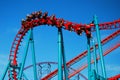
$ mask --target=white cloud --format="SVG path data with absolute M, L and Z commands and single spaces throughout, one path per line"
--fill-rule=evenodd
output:
M 112 65 L 106 65 L 107 76 L 109 77 L 113 76 L 117 74 L 119 74 L 120 70 L 120 66 L 111 64 Z
M 106 65 L 106 69 L 109 71 L 117 72 L 120 71 L 120 66 L 116 65 Z
M 0 79 L 8 63 L 8 55 L 6 54 L 0 54 L 0 75 L 1 73 L 0 77 Z
M 1 66 L 6 66 L 8 62 L 8 55 L 4 54 L 0 54 L 0 66 L 3 65 Z
M 17 34 L 17 33 L 19 29 L 20 28 L 15 27 L 14 28 L 10 28 L 12 29 L 8 28 L 7 27 L 6 32 L 11 34 L 12 33 Z

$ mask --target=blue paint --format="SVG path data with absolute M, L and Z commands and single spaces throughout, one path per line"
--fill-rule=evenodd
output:
M 66 58 L 64 48 L 64 44 L 63 39 L 62 28 L 61 31 L 61 36 L 62 42 L 61 40 L 62 44 L 61 42 L 62 46 L 62 52 L 63 60 L 64 70 L 65 80 L 68 80 L 68 71 L 66 63 Z
M 95 40 L 92 38 L 92 40 L 93 52 L 94 64 L 94 66 L 96 74 L 98 74 L 98 69 L 97 60 L 97 56 L 95 44 Z
M 27 44 L 26 42 L 25 50 L 23 55 L 24 55 L 21 65 L 20 71 L 18 75 L 18 80 L 22 80 L 21 79 L 22 76 L 25 63 L 28 51 L 29 43 L 30 37 L 31 39 L 31 34 L 32 30 L 30 28 L 28 35 Z
M 37 78 L 37 74 L 36 63 L 35 50 L 34 45 L 33 34 L 33 30 L 32 28 L 30 41 L 31 44 L 32 56 L 33 67 L 34 79 L 35 80 L 39 80 Z
M 1 78 L 1 80 L 5 80 L 4 79 L 8 70 L 10 66 L 11 61 L 9 61 L 7 65 L 3 74 Z
M 99 52 L 101 65 L 102 70 L 102 74 L 105 79 L 106 79 L 106 73 L 104 60 L 102 48 L 101 41 L 100 32 L 97 19 L 97 16 L 95 14 L 94 18 L 94 22 L 96 30 L 97 39 Z
M 63 80 L 63 76 L 62 65 L 62 33 L 60 28 L 58 28 L 58 80 Z
M 91 59 L 90 46 L 90 38 L 87 37 L 87 49 L 88 51 L 87 56 L 88 60 L 87 58 L 88 62 L 88 80 L 91 80 Z

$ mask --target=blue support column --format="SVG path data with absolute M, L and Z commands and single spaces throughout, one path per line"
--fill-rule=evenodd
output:
M 37 74 L 36 63 L 35 50 L 34 46 L 33 33 L 33 29 L 31 32 L 31 36 L 30 40 L 32 53 L 32 57 L 33 67 L 34 79 L 35 80 L 39 80 L 37 78 Z
M 100 80 L 98 79 L 97 78 L 95 70 L 92 70 L 91 73 L 92 74 L 91 79 L 92 80 Z
M 90 46 L 90 38 L 87 37 L 87 46 L 88 54 L 87 52 L 88 60 L 88 80 L 91 80 L 91 59 Z
M 7 72 L 11 62 L 10 60 L 7 65 L 3 74 L 0 80 L 4 80 L 5 77 Z
M 31 31 L 33 30 L 30 29 L 28 34 L 28 38 L 26 43 L 25 50 L 23 54 L 24 55 L 23 58 L 21 66 L 20 71 L 18 75 L 18 80 L 22 80 L 21 79 L 23 72 L 24 67 L 27 55 L 29 46 L 29 41 L 31 37 Z
M 65 80 L 68 80 L 68 69 L 66 63 L 66 58 L 64 48 L 64 44 L 63 39 L 62 28 L 61 31 L 61 40 L 62 44 L 61 42 L 62 48 L 62 52 L 63 60 L 64 70 Z
M 103 77 L 106 79 L 106 73 L 104 60 L 102 48 L 101 41 L 100 33 L 97 19 L 97 16 L 95 14 L 94 18 L 94 22 L 96 30 L 97 39 L 98 43 L 98 47 L 99 51 L 101 64 L 102 72 Z
M 24 72 L 23 73 L 23 77 L 26 79 L 24 80 L 28 80 L 28 79 Z M 21 62 L 19 65 L 19 70 L 18 68 L 19 72 L 21 67 Z
M 58 28 L 58 80 L 63 80 L 63 76 L 62 65 L 62 44 L 61 46 L 62 40 L 62 35 L 61 30 L 62 29 Z
M 94 64 L 94 66 L 96 74 L 98 74 L 98 70 L 97 59 L 96 49 L 95 45 L 95 41 L 92 37 L 92 40 L 93 52 Z
M 68 80 L 68 69 L 66 63 L 65 54 L 63 52 L 63 60 L 64 70 L 65 80 Z
M 25 79 L 25 80 L 29 80 L 28 79 L 25 74 L 24 72 L 23 75 Z

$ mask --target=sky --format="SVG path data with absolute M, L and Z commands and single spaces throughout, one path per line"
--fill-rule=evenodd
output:
M 36 11 L 42 10 L 42 12 L 48 12 L 49 17 L 50 16 L 54 14 L 55 14 L 57 18 L 62 18 L 69 21 L 77 23 L 87 24 L 91 22 L 93 20 L 93 16 L 96 15 L 98 16 L 98 21 L 99 23 L 112 21 L 120 18 L 120 9 L 119 11 L 120 5 L 120 0 L 0 0 L 0 29 L 1 27 L 0 36 L 0 70 L 0 78 L 7 64 L 11 46 L 15 36 L 20 28 L 21 26 L 21 19 L 25 19 L 26 15 Z M 38 27 L 34 28 L 34 38 L 35 44 L 36 60 L 37 62 L 41 62 L 50 61 L 57 62 L 58 45 L 57 43 L 58 39 L 57 32 L 57 28 L 43 25 Z M 87 49 L 86 38 L 85 34 L 81 35 L 83 36 L 78 36 L 76 33 L 63 30 L 64 44 L 65 48 L 66 60 L 68 61 L 73 58 Z M 118 61 L 120 60 L 119 56 L 120 48 L 119 48 L 109 54 L 109 55 L 105 57 L 105 63 L 107 71 L 107 76 L 109 77 L 117 74 L 120 73 L 120 69 Z M 113 45 L 120 39 L 120 36 L 109 42 L 104 46 L 103 47 L 103 51 L 110 48 Z M 26 41 L 27 35 L 22 43 L 22 45 L 20 48 L 20 53 L 18 56 L 19 63 L 22 58 L 23 54 L 26 43 Z M 119 29 L 115 29 L 113 30 L 105 30 L 101 31 L 101 39 L 102 39 Z M 30 50 L 29 50 L 28 58 L 27 58 L 25 67 L 33 63 L 31 57 Z M 82 62 L 77 63 L 75 67 L 74 65 L 73 68 L 79 68 L 80 63 L 81 64 L 85 64 L 84 63 L 82 60 Z M 87 77 L 87 70 L 82 73 Z M 95 32 L 91 33 L 94 35 L 95 41 L 96 39 Z M 83 60 L 87 62 L 87 59 Z

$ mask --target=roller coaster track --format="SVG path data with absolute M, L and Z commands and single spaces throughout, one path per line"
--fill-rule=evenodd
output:
M 120 78 L 120 74 L 116 75 L 110 78 L 107 79 L 109 80 L 118 80 Z
M 49 64 L 59 64 L 56 62 L 38 62 L 40 63 L 36 63 L 36 65 Z M 83 74 L 79 73 L 78 72 L 79 76 L 80 76 L 86 80 L 88 80 Z M 32 65 L 30 65 L 24 68 L 24 70 L 26 70 L 34 66 Z M 74 68 L 70 67 L 68 68 L 72 70 L 72 71 L 76 71 Z
M 87 24 L 79 24 L 64 20 L 65 19 L 59 19 L 57 18 L 53 15 L 49 17 L 47 12 L 43 13 L 41 11 L 35 12 L 26 17 L 26 18 L 27 19 L 23 20 L 22 21 L 21 29 L 20 29 L 15 37 L 13 42 L 12 45 L 10 52 L 9 59 L 11 62 L 10 67 L 13 69 L 7 72 L 12 72 L 13 74 L 12 78 L 14 78 L 14 80 L 17 80 L 17 73 L 16 68 L 13 67 L 18 67 L 17 56 L 18 58 L 17 54 L 20 52 L 18 52 L 19 48 L 20 45 L 23 39 L 23 38 L 29 30 L 29 29 L 33 28 L 37 26 L 43 25 L 47 25 L 56 26 L 58 28 L 62 28 L 69 31 L 73 31 L 77 33 L 79 35 L 81 35 L 83 31 L 84 32 L 86 33 L 86 36 L 91 37 L 91 32 L 95 31 L 95 25 L 93 23 Z M 98 24 L 100 28 L 100 30 L 107 30 L 111 29 L 120 28 L 120 19 L 116 20 L 112 22 L 109 22 Z
M 71 66 L 72 65 L 76 62 L 85 57 L 87 53 L 87 50 L 81 53 L 77 56 L 66 63 L 68 65 L 66 66 Z M 117 31 L 113 33 L 101 41 L 102 45 L 103 45 L 117 36 L 120 35 L 120 30 L 117 30 Z M 55 70 L 46 76 L 47 77 L 42 78 L 42 80 L 48 79 L 57 74 L 58 70 L 57 68 L 56 70 Z M 96 49 L 98 46 L 98 44 L 96 44 Z M 93 49 L 93 47 L 91 47 L 91 52 Z
M 109 49 L 105 51 L 103 55 L 106 56 L 107 55 L 114 50 L 120 47 L 120 40 L 118 43 L 113 46 Z M 69 79 L 70 78 L 84 69 L 87 68 L 88 65 L 86 64 L 84 65 L 71 74 L 69 75 Z M 101 58 L 98 56 L 97 60 L 99 60 Z M 91 64 L 94 63 L 94 59 L 93 61 L 92 59 Z
M 40 63 L 36 63 L 36 65 L 43 64 L 59 64 L 56 62 L 38 62 Z M 34 65 L 30 65 L 26 67 L 25 66 L 24 70 L 28 70 L 27 69 L 32 67 Z

